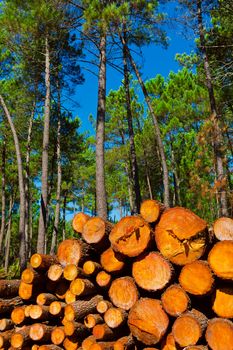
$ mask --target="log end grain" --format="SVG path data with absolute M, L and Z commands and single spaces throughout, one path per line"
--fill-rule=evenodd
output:
M 162 305 L 165 311 L 170 315 L 176 317 L 183 313 L 184 312 L 188 309 L 190 304 L 190 300 L 187 294 L 183 288 L 177 284 L 176 284 L 169 286 L 162 295 L 161 298 Z
M 215 318 L 211 320 L 210 320 L 208 324 L 205 336 L 208 344 L 211 349 L 214 350 L 220 350 L 233 349 L 233 323 L 229 320 L 221 318 Z
M 141 204 L 140 213 L 144 220 L 150 223 L 156 222 L 159 217 L 160 213 L 163 209 L 163 207 L 161 203 L 155 200 L 149 199 L 150 200 L 146 200 Z
M 213 304 L 212 308 L 214 312 L 215 312 L 217 316 L 225 318 L 233 318 L 233 287 L 227 286 L 229 287 L 223 287 L 217 288 L 213 296 Z
M 109 291 L 109 295 L 110 299 L 115 306 L 121 308 L 125 310 L 129 310 L 135 303 L 138 299 L 138 291 L 133 279 L 134 278 L 128 277 L 122 277 L 114 280 L 111 285 Z
M 121 256 L 120 258 L 118 254 L 110 247 L 101 254 L 101 256 L 100 261 L 103 268 L 108 272 L 117 272 L 123 269 L 124 265 L 124 260 Z
M 219 241 L 228 240 L 233 240 L 233 219 L 226 217 L 221 217 L 214 222 L 213 229 L 214 233 L 216 237 Z
M 90 216 L 82 212 L 80 212 L 75 215 L 72 221 L 72 226 L 75 232 L 82 234 L 84 226 L 86 223 L 90 218 Z
M 233 279 L 233 240 L 229 241 L 222 241 L 215 244 L 209 253 L 208 257 L 208 261 L 211 268 L 216 275 L 222 279 L 231 280 Z

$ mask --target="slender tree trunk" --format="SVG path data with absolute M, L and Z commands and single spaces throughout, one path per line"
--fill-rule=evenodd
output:
M 212 117 L 214 131 L 213 132 L 213 142 L 214 154 L 216 159 L 216 163 L 217 181 L 221 184 L 219 192 L 220 215 L 228 216 L 227 196 L 226 191 L 226 177 L 224 173 L 223 157 L 222 146 L 222 134 L 219 121 L 220 117 L 217 110 L 217 106 L 214 91 L 213 85 L 208 56 L 207 54 L 205 38 L 205 34 L 203 22 L 202 5 L 202 0 L 197 0 L 197 6 L 198 26 L 200 42 L 200 50 L 201 50 L 204 62 L 204 68 L 206 79 L 206 85 L 208 90 L 210 106 Z
M 57 82 L 57 90 L 58 98 L 57 102 L 58 114 L 57 135 L 57 183 L 56 198 L 56 202 L 55 215 L 53 232 L 51 245 L 50 254 L 54 254 L 57 241 L 59 224 L 60 214 L 60 207 L 61 187 L 62 177 L 61 156 L 61 108 L 60 89 L 60 85 L 58 79 Z
M 31 243 L 29 235 L 29 226 L 30 198 L 30 161 L 31 143 L 32 133 L 33 121 L 35 110 L 35 102 L 33 108 L 29 122 L 28 131 L 27 144 L 26 151 L 26 155 L 25 176 L 25 196 L 26 200 L 25 207 L 25 232 L 26 248 L 27 256 L 29 256 L 29 254 Z
M 6 189 L 5 191 L 6 183 L 5 167 L 6 163 L 6 145 L 5 136 L 3 140 L 2 151 L 2 162 L 1 167 L 2 177 L 1 190 L 2 196 L 1 218 L 1 222 L 0 241 L 0 255 L 2 251 L 2 244 L 4 236 L 5 231 L 5 227 L 6 209 Z
M 141 197 L 139 180 L 137 160 L 134 140 L 133 119 L 132 115 L 131 106 L 130 88 L 129 77 L 128 67 L 127 60 L 127 50 L 126 45 L 127 44 L 123 45 L 123 53 L 124 75 L 124 82 L 126 98 L 126 102 L 127 118 L 129 135 L 130 151 L 131 164 L 132 174 L 132 178 L 134 193 L 135 194 L 134 213 L 140 214 Z M 125 43 L 127 43 L 126 32 L 125 30 L 124 32 L 124 39 Z
M 152 106 L 149 95 L 140 74 L 136 64 L 132 57 L 132 56 L 128 47 L 122 35 L 120 35 L 120 37 L 122 44 L 126 46 L 127 54 L 128 57 L 136 75 L 140 85 L 143 93 L 150 112 L 152 117 L 155 129 L 155 133 L 158 146 L 161 159 L 161 163 L 163 171 L 163 175 L 164 197 L 164 203 L 168 208 L 170 204 L 169 187 L 169 177 L 166 158 L 165 152 L 163 144 L 160 130 L 159 125 Z
M 13 207 L 14 205 L 13 196 L 11 193 L 10 199 L 9 210 L 9 214 L 7 226 L 7 230 L 5 242 L 5 258 L 4 269 L 7 274 L 9 263 L 10 250 L 11 232 L 12 214 Z
M 17 160 L 18 174 L 19 189 L 20 199 L 20 212 L 19 227 L 20 247 L 19 256 L 20 260 L 20 264 L 21 270 L 25 268 L 26 266 L 26 254 L 25 231 L 25 190 L 24 183 L 23 168 L 22 159 L 21 155 L 19 142 L 15 127 L 10 114 L 4 101 L 3 97 L 0 94 L 0 102 L 4 110 L 4 111 L 12 132 L 14 141 Z
M 171 159 L 173 175 L 174 191 L 174 195 L 175 199 L 173 205 L 174 206 L 178 205 L 179 207 L 181 204 L 180 187 L 180 180 L 178 176 L 177 169 L 177 162 L 176 162 L 174 153 L 173 148 L 172 141 L 171 143 Z
M 47 203 L 48 195 L 48 159 L 49 137 L 50 113 L 50 54 L 48 41 L 48 37 L 46 35 L 45 42 L 45 84 L 46 88 L 45 107 L 44 125 L 43 138 L 42 164 L 42 171 L 41 182 L 42 186 L 41 195 L 41 202 L 39 224 L 38 230 L 37 249 L 37 253 L 44 253 L 45 248 L 46 232 Z
M 63 215 L 62 222 L 63 222 L 62 235 L 62 239 L 65 240 L 66 234 L 66 213 L 67 197 L 67 191 L 64 192 L 63 205 L 62 211 Z
M 28 254 L 29 258 L 32 254 L 32 248 L 33 232 L 33 213 L 32 202 L 32 198 L 30 194 L 29 203 L 29 242 L 30 242 Z
M 107 219 L 107 207 L 106 192 L 105 183 L 104 160 L 104 149 L 105 127 L 105 121 L 106 99 L 106 34 L 102 34 L 100 41 L 100 62 L 99 69 L 98 92 L 98 105 L 97 112 L 96 135 L 96 193 L 97 211 L 97 215 L 103 218 L 103 219 Z

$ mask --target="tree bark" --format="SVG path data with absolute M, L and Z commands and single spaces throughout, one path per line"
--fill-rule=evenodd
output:
M 65 190 L 64 194 L 63 203 L 62 213 L 63 212 L 62 224 L 63 222 L 62 227 L 63 225 L 62 230 L 62 239 L 65 240 L 66 236 L 65 238 L 66 234 L 66 212 L 67 196 L 67 190 Z
M 133 119 L 131 108 L 130 86 L 129 77 L 129 73 L 127 59 L 127 47 L 126 49 L 127 41 L 127 37 L 125 29 L 124 31 L 124 40 L 125 44 L 123 44 L 123 54 L 124 76 L 124 82 L 126 102 L 127 118 L 129 135 L 130 151 L 130 156 L 132 168 L 132 178 L 135 197 L 134 209 L 134 213 L 140 214 L 139 213 L 140 211 L 141 197 L 139 179 L 137 160 L 137 159 L 134 140 Z M 124 26 L 125 28 L 125 23 Z
M 106 35 L 102 34 L 100 41 L 100 63 L 99 67 L 98 90 L 98 103 L 97 112 L 96 135 L 96 193 L 97 211 L 97 215 L 101 217 L 106 220 L 107 218 L 107 205 L 105 184 L 104 163 L 104 154 L 105 120 L 106 98 Z
M 12 210 L 14 205 L 13 196 L 12 194 L 10 198 L 9 211 L 9 216 L 7 226 L 6 238 L 5 243 L 5 258 L 4 269 L 7 274 L 9 263 L 10 250 L 11 232 L 12 214 Z
M 4 137 L 3 141 L 2 150 L 2 162 L 1 166 L 2 178 L 1 188 L 2 196 L 1 195 L 2 199 L 1 216 L 2 214 L 1 221 L 0 240 L 0 254 L 2 250 L 2 244 L 5 231 L 5 227 L 6 211 L 6 193 L 5 189 L 6 183 L 5 166 L 6 160 L 6 142 Z
M 58 113 L 57 134 L 57 185 L 56 198 L 56 202 L 55 215 L 54 224 L 50 254 L 54 254 L 55 249 L 57 242 L 60 214 L 60 210 L 61 188 L 62 177 L 61 156 L 61 93 L 60 95 L 61 91 L 59 80 L 59 78 L 57 78 L 57 92 L 58 96 L 57 105 Z
M 37 251 L 40 253 L 44 253 L 46 236 L 46 224 L 47 210 L 48 188 L 48 159 L 49 137 L 50 111 L 50 54 L 48 41 L 48 37 L 46 35 L 45 42 L 45 84 L 46 88 L 45 107 L 44 125 L 43 138 L 42 164 L 42 172 L 41 181 L 42 185 L 41 198 L 41 203 L 39 223 L 37 245 Z
M 164 197 L 164 202 L 165 206 L 169 207 L 170 203 L 169 186 L 169 177 L 167 165 L 165 152 L 163 144 L 160 130 L 159 125 L 152 106 L 149 95 L 140 74 L 135 62 L 134 61 L 129 49 L 122 35 L 120 35 L 120 38 L 123 45 L 125 45 L 128 57 L 136 75 L 140 85 L 143 93 L 150 112 L 152 117 L 155 129 L 155 133 L 158 146 L 161 159 L 161 163 L 163 171 L 163 175 Z
M 218 191 L 220 208 L 220 215 L 229 216 L 227 203 L 226 184 L 225 185 L 226 178 L 224 172 L 222 145 L 222 134 L 220 126 L 220 115 L 218 114 L 216 101 L 214 91 L 212 78 L 210 68 L 209 60 L 206 47 L 204 26 L 203 23 L 202 0 L 197 0 L 197 9 L 198 27 L 200 42 L 200 50 L 202 54 L 204 63 L 204 68 L 206 79 L 206 84 L 209 96 L 209 100 L 212 117 L 213 125 L 213 145 L 216 162 L 217 181 L 221 184 L 220 189 L 216 190 Z
M 19 254 L 20 262 L 20 266 L 23 270 L 26 266 L 26 254 L 25 231 L 25 189 L 24 185 L 23 166 L 19 142 L 18 137 L 13 121 L 6 105 L 2 96 L 1 94 L 0 96 L 0 102 L 4 111 L 6 117 L 10 126 L 13 136 L 14 141 L 17 160 L 18 174 L 19 189 L 20 199 L 20 214 L 19 225 L 20 247 Z

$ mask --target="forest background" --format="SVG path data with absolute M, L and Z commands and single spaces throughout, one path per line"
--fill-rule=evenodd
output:
M 63 239 L 73 235 L 70 219 L 75 212 L 82 211 L 90 215 L 97 215 L 114 222 L 125 215 L 138 214 L 142 200 L 150 198 L 161 200 L 167 207 L 183 206 L 191 209 L 211 224 L 219 216 L 232 216 L 233 206 L 233 141 L 232 137 L 233 89 L 233 4 L 231 0 L 165 0 L 157 1 L 135 0 L 129 1 L 97 0 L 2 0 L 0 6 L 0 61 L 0 134 L 1 198 L 0 261 L 2 270 L 11 275 L 15 275 L 19 269 L 24 267 L 29 256 L 36 251 L 54 254 L 57 244 Z M 170 71 L 169 75 L 156 74 L 158 64 L 161 68 L 167 62 L 160 57 L 171 57 L 170 45 L 177 48 L 175 61 L 161 72 Z M 145 53 L 151 64 L 148 71 L 143 66 Z M 187 53 L 179 52 L 180 47 L 192 47 Z M 87 122 L 87 111 L 91 112 Z M 97 106 L 93 104 L 92 99 L 96 100 Z

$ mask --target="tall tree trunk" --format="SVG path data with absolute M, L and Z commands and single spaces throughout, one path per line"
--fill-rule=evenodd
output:
M 4 269 L 7 274 L 9 264 L 10 250 L 11 232 L 12 215 L 13 205 L 14 207 L 13 195 L 11 194 L 10 198 L 9 211 L 7 227 L 7 230 L 5 242 L 5 258 Z
M 48 41 L 48 37 L 46 35 L 45 42 L 45 84 L 46 88 L 45 107 L 44 125 L 43 138 L 42 164 L 42 171 L 41 182 L 42 186 L 41 195 L 41 202 L 39 224 L 38 230 L 37 249 L 37 253 L 44 253 L 45 248 L 46 232 L 47 203 L 48 195 L 48 159 L 49 137 L 50 115 L 50 54 Z
M 106 192 L 105 183 L 104 160 L 104 149 L 105 127 L 105 121 L 106 99 L 106 34 L 102 34 L 100 41 L 100 62 L 99 67 L 98 90 L 98 106 L 97 111 L 96 134 L 96 195 L 97 211 L 97 215 L 103 218 L 103 219 L 107 219 L 107 207 Z
M 130 153 L 132 173 L 132 178 L 134 193 L 135 194 L 134 213 L 140 214 L 141 197 L 139 180 L 137 160 L 134 140 L 133 119 L 132 115 L 131 106 L 130 88 L 129 77 L 127 58 L 127 51 L 126 44 L 123 45 L 123 46 L 123 53 L 124 75 L 124 82 L 126 98 L 126 103 L 127 117 L 129 136 L 130 149 Z M 124 29 L 124 39 L 125 43 L 127 43 L 126 31 Z
M 31 143 L 32 133 L 33 121 L 35 110 L 35 103 L 34 103 L 32 112 L 30 117 L 28 129 L 27 145 L 26 150 L 26 155 L 25 176 L 25 196 L 26 200 L 25 207 L 25 234 L 26 248 L 27 256 L 29 256 L 29 254 L 31 243 L 29 235 L 29 226 L 30 198 L 30 161 Z
M 61 141 L 61 107 L 60 90 L 59 77 L 57 80 L 57 92 L 58 96 L 57 105 L 58 110 L 57 135 L 57 183 L 56 198 L 56 202 L 55 215 L 53 232 L 51 245 L 50 254 L 54 254 L 57 241 L 59 224 L 60 214 L 60 207 L 61 187 L 62 177 L 61 156 L 61 144 L 60 139 Z
M 5 191 L 6 183 L 5 165 L 6 163 L 6 143 L 5 138 L 4 136 L 2 147 L 2 161 L 1 168 L 2 176 L 1 191 L 2 195 L 1 202 L 2 206 L 1 207 L 1 221 L 0 240 L 0 255 L 2 251 L 2 244 L 4 236 L 5 231 L 5 227 L 6 209 L 6 189 Z
M 122 35 L 120 35 L 120 37 L 122 44 L 126 46 L 127 55 L 130 61 L 132 68 L 133 68 L 138 80 L 145 98 L 147 104 L 152 117 L 155 129 L 155 133 L 158 146 L 161 159 L 161 163 L 163 171 L 163 176 L 164 196 L 164 203 L 168 208 L 170 204 L 169 187 L 169 177 L 167 165 L 165 152 L 163 144 L 160 130 L 159 125 L 152 106 L 149 95 L 140 74 L 136 64 L 124 39 Z
M 207 54 L 205 38 L 205 34 L 203 22 L 202 5 L 202 0 L 197 0 L 197 8 L 198 26 L 200 42 L 200 49 L 202 53 L 204 64 L 204 68 L 206 79 L 206 85 L 208 90 L 210 106 L 214 131 L 213 132 L 213 145 L 216 162 L 217 181 L 221 184 L 219 192 L 220 215 L 228 216 L 227 196 L 226 191 L 226 178 L 224 173 L 222 145 L 222 134 L 220 126 L 220 117 L 217 110 L 217 106 L 214 91 L 213 85 L 208 56 Z
M 3 97 L 0 94 L 0 102 L 4 110 L 7 119 L 11 129 L 13 136 L 15 148 L 17 160 L 18 174 L 19 189 L 20 199 L 20 212 L 19 227 L 20 245 L 19 256 L 20 260 L 20 264 L 21 270 L 25 268 L 27 259 L 26 254 L 25 231 L 25 190 L 24 183 L 23 168 L 22 159 L 21 155 L 19 142 L 15 127 L 10 114 L 4 101 Z
M 67 189 L 65 192 L 64 190 L 63 206 L 62 210 L 63 216 L 62 220 L 63 224 L 62 231 L 62 239 L 65 240 L 66 234 L 66 213 L 67 197 Z

